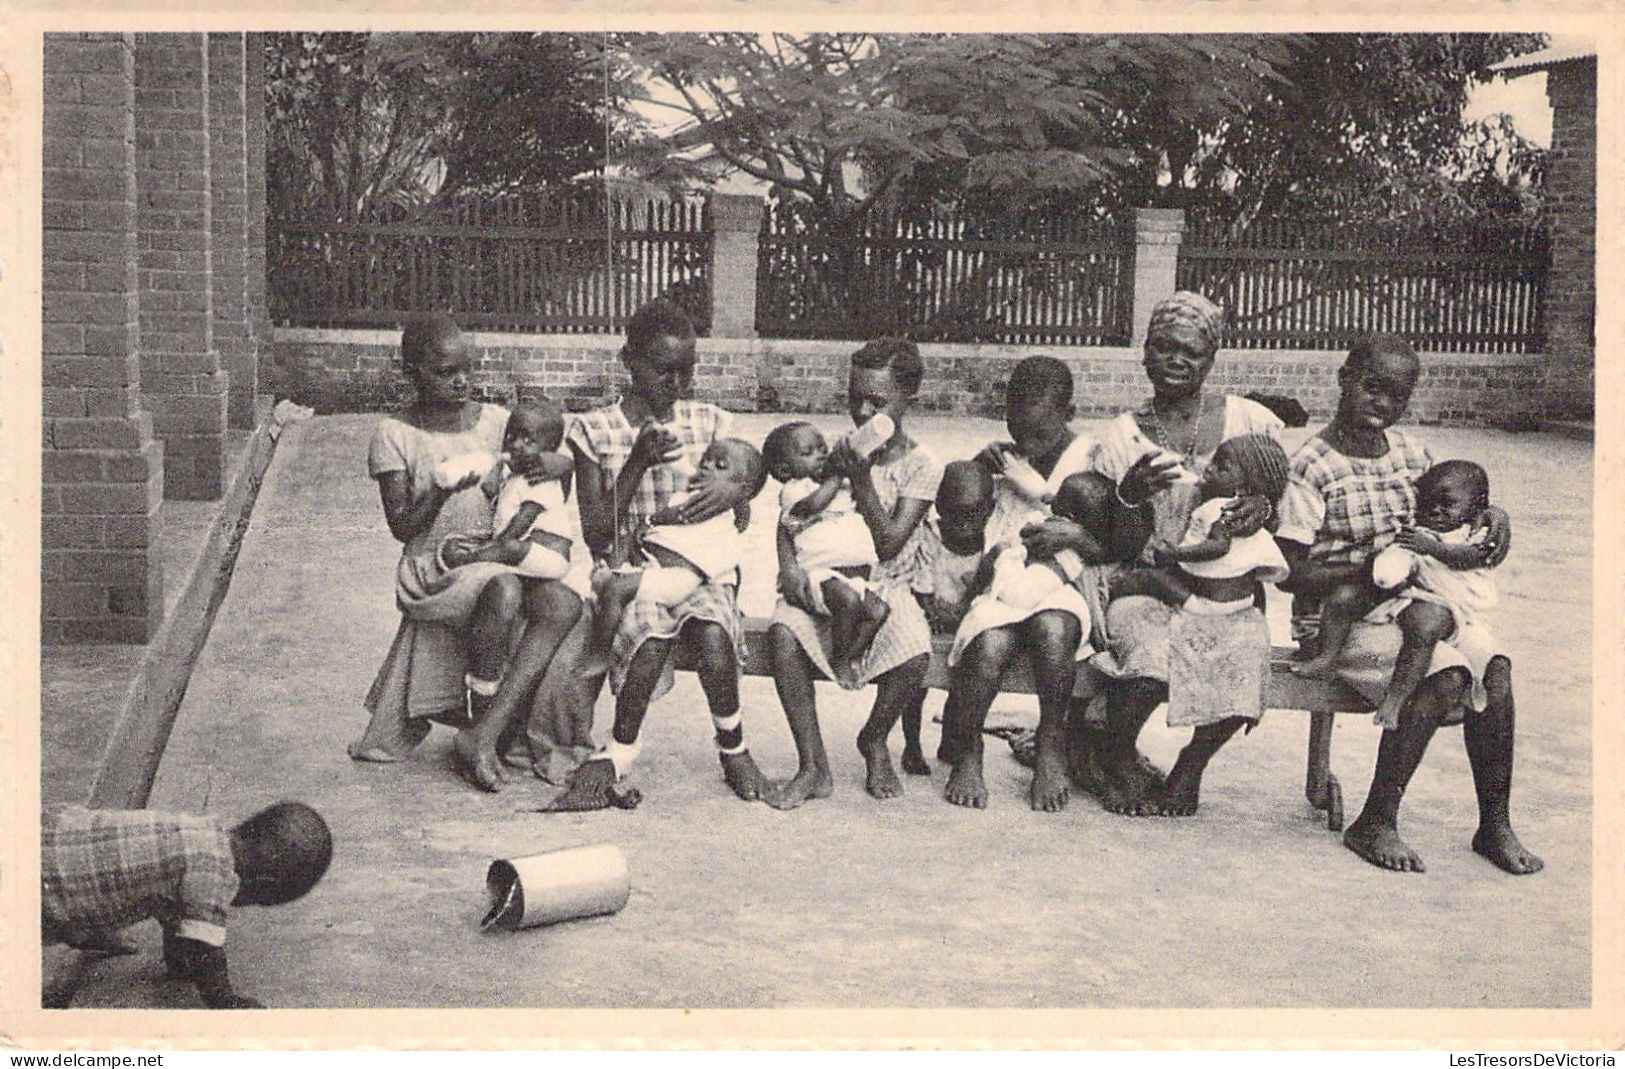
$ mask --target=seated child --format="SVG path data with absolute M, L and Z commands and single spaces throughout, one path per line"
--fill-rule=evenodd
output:
M 1491 569 L 1485 565 L 1484 541 L 1489 531 L 1477 523 L 1490 504 L 1487 472 L 1475 462 L 1452 460 L 1432 465 L 1417 481 L 1416 525 L 1400 532 L 1392 543 L 1372 558 L 1372 586 L 1326 598 L 1322 608 L 1322 649 L 1318 656 L 1298 667 L 1300 674 L 1330 674 L 1355 622 L 1369 614 L 1387 599 L 1397 596 L 1435 602 L 1452 610 L 1456 631 L 1446 640 L 1466 657 L 1474 676 L 1473 706 L 1484 707 L 1483 675 L 1490 659 L 1500 651 L 1485 614 L 1497 603 L 1497 593 Z M 1424 649 L 1413 664 L 1403 648 L 1392 679 L 1372 718 L 1386 728 L 1398 727 L 1398 713 L 1426 672 L 1428 652 Z
M 987 526 L 994 512 L 996 501 L 992 475 L 981 465 L 968 459 L 945 464 L 932 513 L 925 520 L 923 564 L 914 588 L 934 633 L 953 634 L 975 596 L 986 586 L 988 575 L 981 574 L 988 545 Z
M 650 524 L 636 541 L 645 563 L 640 567 L 624 570 L 625 561 L 610 561 L 612 570 L 599 570 L 593 581 L 598 604 L 594 621 L 595 639 L 604 650 L 609 648 L 627 605 L 637 598 L 667 606 L 678 605 L 704 582 L 723 579 L 736 571 L 742 558 L 744 539 L 732 510 L 750 502 L 763 488 L 768 475 L 760 453 L 750 444 L 738 438 L 722 438 L 709 444 L 686 490 L 673 496 L 668 506 L 650 517 Z M 684 522 L 679 508 L 694 492 L 719 486 L 725 490 L 726 510 L 713 517 L 696 522 Z
M 66 810 L 41 839 L 42 945 L 65 944 L 75 949 L 106 954 L 133 953 L 134 947 L 118 938 L 118 930 L 151 917 L 163 928 L 163 958 L 170 978 L 191 980 L 210 1008 L 262 1008 L 260 1003 L 232 991 L 224 948 L 228 907 L 236 905 L 281 905 L 301 897 L 319 881 L 328 867 L 333 846 L 327 825 L 316 811 L 301 803 L 287 802 L 268 807 L 229 830 L 214 818 L 148 810 Z M 71 988 L 47 992 L 47 1007 L 66 1007 L 72 996 Z
M 1240 539 L 1232 538 L 1220 523 L 1225 507 L 1243 495 L 1260 495 L 1277 504 L 1285 489 L 1289 469 L 1285 452 L 1275 440 L 1265 435 L 1244 435 L 1221 442 L 1198 482 L 1202 503 L 1193 513 L 1180 546 L 1153 545 L 1153 555 L 1160 568 L 1125 575 L 1112 587 L 1113 598 L 1130 593 L 1149 594 L 1173 606 L 1204 615 L 1220 615 L 1253 607 L 1258 582 L 1279 582 L 1287 577 L 1286 563 L 1272 535 L 1265 529 Z
M 506 425 L 501 458 L 477 453 L 448 459 L 442 466 L 449 485 L 454 485 L 470 467 L 484 467 L 490 474 L 483 485 L 495 498 L 492 536 L 488 541 L 457 534 L 443 540 L 437 558 L 438 564 L 448 569 L 479 560 L 510 565 L 519 575 L 541 579 L 560 579 L 569 571 L 572 543 L 563 482 L 573 468 L 573 460 L 558 450 L 564 434 L 564 414 L 556 403 L 546 400 L 514 407 Z
M 868 586 L 867 579 L 878 560 L 870 528 L 857 511 L 844 475 L 826 470 L 830 449 L 822 434 L 809 423 L 798 421 L 779 425 L 764 439 L 763 458 L 770 475 L 783 484 L 780 497 L 780 523 L 792 537 L 797 563 L 807 573 L 814 612 L 831 617 L 832 664 L 843 685 L 850 685 L 852 665 L 863 657 L 890 613 L 885 601 Z M 883 414 L 874 418 L 891 423 Z

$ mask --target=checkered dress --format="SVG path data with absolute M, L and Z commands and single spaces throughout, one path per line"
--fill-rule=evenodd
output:
M 610 686 L 618 692 L 633 656 L 648 638 L 674 638 L 688 620 L 697 619 L 720 624 L 732 638 L 738 657 L 744 657 L 744 636 L 736 601 L 737 583 L 706 582 L 675 607 L 634 600 L 627 608 L 613 642 L 609 675 Z M 577 415 L 566 441 L 599 466 L 605 477 L 613 481 L 626 463 L 641 427 L 631 425 L 618 401 Z M 729 435 L 733 417 L 725 410 L 709 403 L 681 400 L 674 404 L 672 418 L 664 424 L 676 437 L 688 461 L 696 466 L 713 439 Z M 667 505 L 675 494 L 686 487 L 672 465 L 656 465 L 646 471 L 617 526 L 617 537 L 626 538 L 654 513 Z M 670 688 L 669 672 L 657 689 L 657 695 Z
M 82 933 L 113 930 L 154 917 L 172 934 L 216 946 L 225 945 L 227 912 L 239 888 L 227 828 L 209 817 L 147 811 L 69 809 L 63 812 L 54 828 L 41 834 L 42 917 L 45 942 L 74 941 Z
M 1291 482 L 1281 501 L 1278 535 L 1310 546 L 1310 557 L 1317 562 L 1340 563 L 1363 561 L 1390 542 L 1398 531 L 1412 522 L 1415 508 L 1415 482 L 1433 463 L 1427 449 L 1420 441 L 1403 431 L 1387 430 L 1388 451 L 1384 456 L 1372 458 L 1348 457 L 1317 436 L 1310 438 L 1291 457 Z

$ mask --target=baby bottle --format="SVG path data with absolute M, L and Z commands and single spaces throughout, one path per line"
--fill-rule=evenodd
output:
M 1047 481 L 1023 457 L 1009 449 L 1002 451 L 1003 476 L 1018 493 L 1032 501 L 1042 501 L 1047 495 Z
M 872 417 L 865 423 L 855 428 L 844 437 L 849 448 L 859 456 L 868 458 L 887 443 L 895 433 L 895 422 L 883 412 Z

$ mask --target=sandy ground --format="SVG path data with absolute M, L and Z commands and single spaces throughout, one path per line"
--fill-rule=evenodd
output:
M 1548 868 L 1533 878 L 1506 877 L 1467 850 L 1476 815 L 1460 730 L 1441 731 L 1408 796 L 1402 826 L 1430 867 L 1425 875 L 1388 875 L 1355 858 L 1313 817 L 1302 796 L 1307 718 L 1279 710 L 1215 761 L 1195 820 L 1116 818 L 1083 798 L 1059 815 L 1032 814 L 1023 799 L 1027 773 L 990 742 L 988 811 L 962 811 L 941 801 L 944 772 L 908 780 L 906 797 L 882 804 L 865 796 L 853 739 L 871 698 L 820 686 L 820 711 L 838 778 L 835 797 L 788 814 L 734 800 L 721 783 L 699 685 L 687 674 L 647 720 L 641 809 L 578 815 L 536 814 L 552 791 L 537 780 L 492 797 L 463 788 L 445 762 L 449 733 L 439 728 L 411 761 L 393 767 L 352 764 L 343 751 L 365 721 L 360 701 L 397 624 L 390 583 L 397 554 L 363 465 L 372 416 L 320 417 L 285 437 L 263 491 L 225 604 L 199 663 L 151 804 L 236 817 L 279 797 L 304 798 L 328 815 L 338 844 L 330 875 L 309 897 L 288 907 L 238 910 L 230 942 L 237 985 L 275 1007 L 524 1006 L 554 1007 L 999 1006 L 1106 1007 L 1226 1006 L 1571 1007 L 1589 1004 L 1591 987 L 1590 446 L 1554 437 L 1423 429 L 1436 453 L 1480 459 L 1516 523 L 1515 553 L 1501 571 L 1501 632 L 1515 659 L 1521 705 L 1515 821 Z M 632 900 L 619 915 L 515 934 L 481 934 L 484 872 L 491 859 L 597 842 L 615 842 L 630 860 Z M 140 933 L 149 954 L 95 966 L 78 1005 L 195 1006 L 191 990 L 162 979 L 153 925 Z M 769 679 L 743 682 L 748 741 L 769 775 L 788 775 L 794 752 Z M 1379 733 L 1363 716 L 1339 721 L 1331 760 L 1353 814 L 1362 800 Z M 992 421 L 926 419 L 913 430 L 945 458 L 967 456 L 1000 431 Z M 769 524 L 757 526 L 742 599 L 746 612 L 767 613 L 773 584 Z M 1142 744 L 1166 768 L 1182 740 L 1157 719 Z M 1031 699 L 1002 698 L 996 712 L 1031 718 Z M 757 441 L 777 419 L 749 416 L 739 430 Z

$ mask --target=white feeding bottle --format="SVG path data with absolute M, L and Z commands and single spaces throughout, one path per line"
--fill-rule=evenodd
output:
M 850 449 L 859 456 L 866 458 L 870 457 L 887 443 L 893 436 L 896 430 L 894 421 L 883 412 L 871 417 L 868 421 L 848 432 L 844 439 Z

